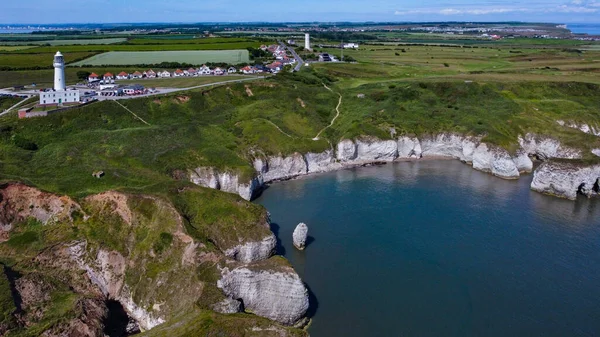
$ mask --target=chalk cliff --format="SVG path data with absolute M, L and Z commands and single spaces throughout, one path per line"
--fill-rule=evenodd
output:
M 569 163 L 545 162 L 534 173 L 534 178 L 531 185 L 532 189 L 539 192 L 569 199 L 573 200 L 576 199 L 578 193 L 589 197 L 594 195 L 598 195 L 600 191 L 600 165 L 586 166 L 582 166 Z
M 232 268 L 226 267 L 221 270 L 222 276 L 217 285 L 230 298 L 242 300 L 244 307 L 257 315 L 268 318 L 286 325 L 294 325 L 302 321 L 309 306 L 308 290 L 295 271 L 289 266 L 281 265 L 279 261 L 268 260 L 255 264 L 245 265 Z
M 293 154 L 289 156 L 263 156 L 255 159 L 253 165 L 256 171 L 256 177 L 244 184 L 234 177 L 229 178 L 231 188 L 223 188 L 222 179 L 210 169 L 202 168 L 194 171 L 189 175 L 192 181 L 203 186 L 216 188 L 238 194 L 247 200 L 251 199 L 264 184 L 269 182 L 288 179 L 313 173 L 324 172 L 369 164 L 391 162 L 401 159 L 440 158 L 451 158 L 459 160 L 470 165 L 475 169 L 506 179 L 518 179 L 521 174 L 534 171 L 531 156 L 545 161 L 553 159 L 582 159 L 583 151 L 562 145 L 558 140 L 551 137 L 541 136 L 529 133 L 518 138 L 519 148 L 513 155 L 503 148 L 483 142 L 481 138 L 450 133 L 442 133 L 434 135 L 423 135 L 419 137 L 401 136 L 394 140 L 382 140 L 372 137 L 359 137 L 355 139 L 342 139 L 331 149 L 321 153 Z M 583 131 L 597 132 L 595 128 L 582 126 Z M 600 155 L 600 150 L 593 150 L 593 154 Z M 540 190 L 540 184 L 533 190 Z

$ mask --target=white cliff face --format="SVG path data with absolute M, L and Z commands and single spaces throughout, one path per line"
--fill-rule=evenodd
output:
M 134 301 L 130 290 L 126 284 L 122 290 L 120 296 L 115 300 L 118 300 L 127 312 L 129 316 L 136 320 L 143 332 L 149 330 L 165 322 L 165 320 L 157 315 L 137 305 Z
M 342 168 L 341 165 L 334 160 L 333 154 L 331 150 L 327 150 L 321 153 L 308 153 L 304 156 L 307 164 L 308 172 L 306 173 L 314 173 L 327 172 Z
M 400 137 L 397 143 L 398 153 L 398 157 L 403 159 L 414 158 L 422 158 L 422 149 L 420 141 L 416 138 L 406 137 Z
M 304 317 L 309 306 L 308 291 L 301 279 L 291 268 L 283 268 L 286 270 L 264 270 L 245 267 L 241 267 L 231 270 L 227 268 L 222 270 L 222 278 L 216 283 L 229 298 L 242 299 L 244 307 L 259 316 L 265 317 L 286 325 L 294 325 Z
M 391 140 L 383 141 L 371 138 L 356 139 L 356 146 L 357 160 L 362 161 L 392 161 L 398 158 L 398 142 Z
M 220 190 L 225 192 L 237 194 L 245 200 L 250 200 L 254 194 L 263 184 L 261 177 L 254 178 L 247 182 L 240 182 L 239 175 L 232 172 L 220 172 L 213 168 L 207 167 L 201 167 L 190 171 L 189 174 L 191 182 L 197 185 L 209 188 Z
M 582 159 L 582 154 L 580 150 L 570 148 L 562 146 L 558 140 L 546 137 L 540 137 L 532 134 L 528 134 L 524 137 L 519 137 L 518 140 L 521 147 L 527 154 L 536 156 L 543 160 L 552 158 L 571 159 Z
M 229 257 L 241 262 L 247 263 L 264 260 L 270 257 L 274 254 L 276 245 L 276 238 L 274 234 L 271 234 L 260 241 L 250 242 L 238 245 L 225 251 L 224 254 Z
M 304 250 L 306 246 L 306 243 L 308 235 L 308 227 L 305 223 L 302 223 L 298 224 L 293 233 L 293 244 L 296 248 L 300 250 Z
M 531 185 L 532 190 L 565 198 L 575 200 L 578 193 L 588 196 L 597 195 L 599 191 L 598 180 L 600 177 L 600 165 L 584 167 L 566 163 L 545 162 L 534 173 L 534 178 Z
M 526 152 L 521 149 L 519 149 L 513 159 L 513 160 L 517 168 L 520 173 L 527 173 L 532 172 L 533 168 L 533 163 Z
M 107 298 L 120 302 L 130 316 L 135 319 L 143 330 L 149 330 L 156 326 L 166 322 L 163 318 L 138 306 L 134 301 L 127 285 L 124 285 L 124 280 L 126 264 L 125 258 L 119 252 L 111 251 L 99 250 L 94 260 L 89 261 L 86 259 L 87 249 L 87 243 L 84 241 L 74 243 L 68 247 L 71 258 L 77 265 L 80 269 L 85 271 L 90 280 L 98 287 Z
M 308 167 L 303 155 L 296 153 L 286 157 L 278 156 L 267 158 L 266 172 L 263 173 L 264 182 L 268 182 L 278 180 L 287 179 L 306 174 L 308 171 Z
M 478 139 L 452 134 L 438 134 L 440 135 L 424 137 L 421 140 L 421 145 L 423 157 L 448 157 L 458 159 L 465 162 L 472 162 L 474 153 L 478 145 Z
M 481 143 L 475 150 L 473 154 L 473 168 L 481 171 L 488 172 L 496 176 L 507 179 L 515 179 L 519 178 L 520 174 L 517 166 L 507 151 L 503 149 L 495 147 L 491 148 L 485 143 Z
M 354 142 L 351 140 L 346 139 L 339 142 L 337 146 L 337 159 L 344 162 L 351 161 L 357 159 L 357 148 Z

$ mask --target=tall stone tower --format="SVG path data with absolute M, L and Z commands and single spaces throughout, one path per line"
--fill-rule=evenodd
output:
M 65 64 L 63 55 L 58 51 L 54 57 L 54 61 L 53 65 L 55 69 L 54 80 L 54 90 L 59 91 L 66 91 L 65 76 Z
M 310 44 L 310 35 L 311 34 L 307 33 L 305 35 L 305 47 L 303 47 L 307 50 L 312 50 Z

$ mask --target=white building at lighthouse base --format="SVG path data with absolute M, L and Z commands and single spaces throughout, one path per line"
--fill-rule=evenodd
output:
M 65 103 L 76 103 L 80 102 L 80 94 L 79 90 L 53 90 L 49 91 L 40 93 L 40 98 L 39 105 L 61 105 Z

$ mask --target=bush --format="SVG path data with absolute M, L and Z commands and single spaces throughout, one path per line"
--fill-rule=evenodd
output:
M 444 63 L 445 68 L 446 67 L 447 67 L 451 66 L 447 63 Z

